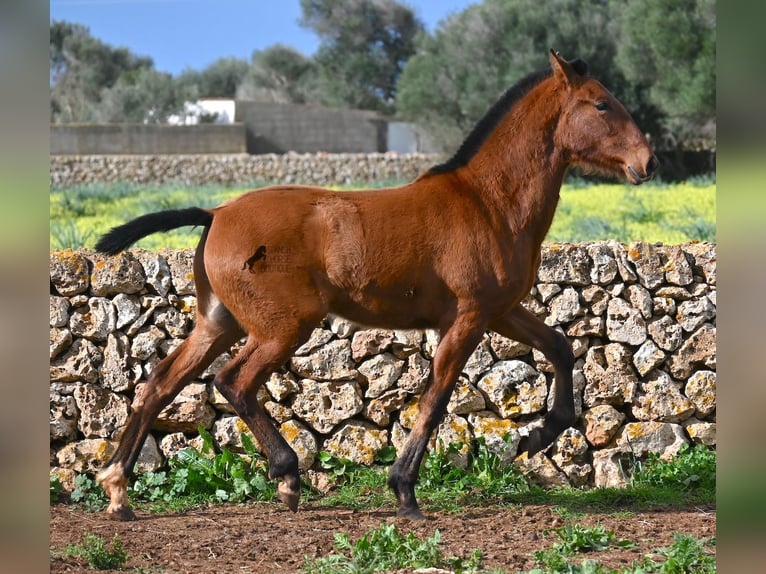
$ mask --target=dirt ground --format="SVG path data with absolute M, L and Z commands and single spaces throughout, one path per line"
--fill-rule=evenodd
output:
M 549 530 L 567 523 L 551 506 L 530 505 L 507 508 L 466 508 L 459 514 L 431 513 L 425 522 L 414 522 L 396 519 L 393 508 L 376 511 L 357 511 L 305 505 L 296 514 L 275 503 L 251 503 L 242 505 L 218 506 L 175 514 L 152 514 L 137 511 L 137 521 L 125 523 L 112 522 L 102 513 L 89 513 L 64 505 L 52 505 L 50 513 L 50 572 L 57 573 L 88 571 L 85 559 L 59 557 L 68 545 L 80 543 L 87 534 L 97 534 L 109 542 L 117 534 L 129 557 L 125 568 L 147 572 L 188 573 L 248 572 L 257 574 L 299 572 L 304 562 L 304 555 L 325 556 L 333 551 L 333 534 L 348 533 L 353 541 L 385 522 L 395 522 L 400 533 L 414 531 L 420 539 L 431 537 L 437 528 L 443 537 L 441 547 L 446 556 L 468 557 L 475 548 L 484 552 L 484 566 L 513 573 L 534 568 L 533 552 L 553 545 L 559 538 Z M 602 525 L 619 539 L 627 539 L 637 544 L 636 548 L 578 555 L 576 563 L 588 557 L 614 568 L 626 567 L 655 549 L 672 544 L 674 533 L 687 533 L 703 540 L 716 535 L 715 507 L 676 510 L 663 509 L 604 514 L 594 513 L 576 517 L 577 524 L 592 526 Z

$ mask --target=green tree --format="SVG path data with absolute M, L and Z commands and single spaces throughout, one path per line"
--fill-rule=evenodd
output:
M 192 99 L 189 86 L 179 85 L 170 74 L 144 68 L 137 70 L 123 73 L 112 87 L 104 89 L 99 103 L 94 106 L 93 113 L 94 120 L 100 123 L 166 123 L 170 115 L 177 114 L 183 109 L 184 102 Z
M 50 78 L 51 100 L 51 121 L 59 122 L 91 121 L 94 106 L 99 103 L 103 90 L 114 85 L 123 73 L 144 69 L 150 69 L 154 66 L 151 58 L 136 56 L 126 48 L 113 48 L 91 35 L 88 28 L 79 24 L 53 20 L 50 26 Z
M 188 69 L 182 72 L 176 79 L 181 89 L 190 94 L 194 94 L 193 98 L 234 98 L 241 83 L 248 72 L 249 66 L 247 61 L 239 58 L 229 57 L 220 58 L 201 71 Z
M 253 53 L 251 64 L 237 90 L 237 98 L 269 102 L 292 103 L 304 103 L 309 100 L 310 84 L 311 80 L 315 75 L 316 70 L 313 60 L 305 56 L 293 48 L 279 44 Z
M 709 145 L 715 138 L 716 99 L 715 81 L 716 23 L 715 0 L 612 0 L 613 4 L 620 6 L 619 27 L 620 38 L 615 62 L 626 78 L 644 92 L 648 100 L 662 112 L 662 135 L 668 147 L 701 142 Z
M 418 39 L 418 51 L 406 64 L 398 85 L 397 110 L 406 117 L 424 126 L 445 149 L 453 149 L 494 102 L 507 88 L 529 73 L 548 67 L 548 50 L 553 48 L 569 59 L 582 58 L 605 85 L 619 96 L 627 88 L 625 78 L 611 65 L 616 49 L 613 39 L 615 28 L 608 5 L 602 0 L 486 0 L 444 20 L 432 35 L 421 34 Z
M 397 81 L 406 61 L 415 51 L 415 38 L 424 28 L 410 8 L 393 0 L 301 0 L 302 16 L 300 24 L 315 31 L 321 40 L 320 47 L 315 57 L 317 68 L 315 89 L 324 104 L 390 112 L 394 109 Z

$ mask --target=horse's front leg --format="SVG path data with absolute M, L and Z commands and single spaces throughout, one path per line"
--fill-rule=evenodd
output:
M 435 355 L 428 383 L 419 403 L 419 415 L 402 452 L 390 470 L 388 484 L 396 495 L 399 502 L 398 516 L 411 519 L 425 519 L 418 506 L 414 490 L 420 465 L 432 433 L 441 420 L 458 377 L 468 358 L 482 338 L 486 325 L 481 319 L 478 313 L 467 313 L 460 316 L 446 329 L 442 329 L 442 338 Z
M 555 372 L 555 395 L 552 407 L 546 416 L 542 427 L 533 429 L 520 445 L 519 452 L 527 450 L 529 457 L 547 448 L 562 432 L 576 421 L 574 401 L 572 372 L 574 365 L 574 357 L 569 343 L 565 336 L 549 326 L 519 304 L 510 312 L 492 322 L 489 327 L 499 334 L 536 348 L 553 364 Z

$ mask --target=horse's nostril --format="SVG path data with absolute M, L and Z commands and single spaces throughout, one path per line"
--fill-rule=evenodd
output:
M 647 164 L 646 169 L 646 175 L 652 175 L 659 167 L 660 163 L 656 156 L 652 155 Z

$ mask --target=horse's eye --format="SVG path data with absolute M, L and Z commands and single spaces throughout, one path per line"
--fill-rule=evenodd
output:
M 599 111 L 603 112 L 609 109 L 609 104 L 606 102 L 602 101 L 595 103 L 595 108 Z

